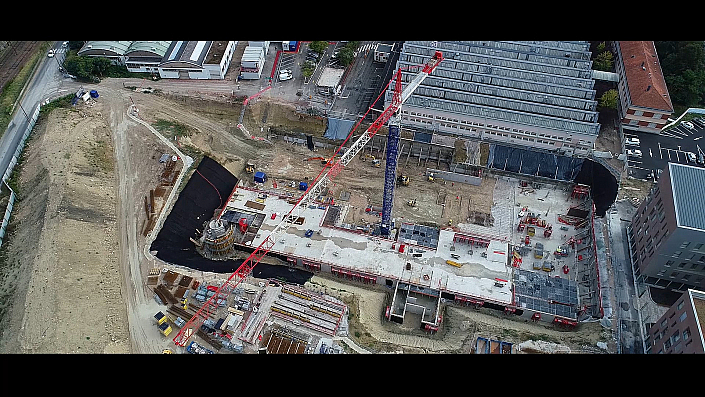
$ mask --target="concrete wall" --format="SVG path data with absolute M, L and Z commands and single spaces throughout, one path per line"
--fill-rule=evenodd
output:
M 478 186 L 482 183 L 482 178 L 469 175 L 446 171 L 443 171 L 430 168 L 427 168 L 427 172 L 434 173 L 434 177 L 443 179 L 447 181 L 462 183 L 470 184 L 471 185 Z

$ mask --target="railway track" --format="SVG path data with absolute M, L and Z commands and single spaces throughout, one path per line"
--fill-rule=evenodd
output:
M 0 55 L 0 95 L 7 84 L 16 77 L 18 73 L 39 47 L 41 43 L 40 41 L 12 41 L 6 49 Z

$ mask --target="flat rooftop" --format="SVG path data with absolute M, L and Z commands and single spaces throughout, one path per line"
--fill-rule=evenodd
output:
M 448 228 L 439 230 L 436 250 L 417 245 L 407 246 L 403 253 L 398 252 L 401 242 L 384 239 L 339 228 L 322 226 L 328 206 L 317 206 L 303 211 L 301 224 L 293 224 L 284 234 L 279 236 L 274 246 L 270 252 L 327 264 L 340 268 L 363 272 L 418 286 L 437 289 L 450 293 L 464 295 L 502 304 L 512 304 L 511 267 L 508 266 L 509 246 L 506 241 L 491 241 L 488 247 L 476 247 L 453 242 L 457 231 Z M 223 218 L 230 218 L 228 212 L 248 214 L 253 218 L 262 218 L 261 214 L 265 215 L 257 231 L 248 230 L 246 235 L 254 236 L 247 244 L 256 248 L 281 221 L 281 216 L 289 212 L 293 206 L 286 198 L 270 195 L 263 199 L 260 192 L 239 187 L 228 202 Z M 463 265 L 458 267 L 447 264 L 448 259 Z M 502 287 L 495 286 L 497 278 L 505 281 Z M 313 230 L 314 234 L 309 238 L 305 237 L 306 230 Z M 278 213 L 277 219 L 271 219 L 271 213 Z M 291 191 L 298 197 L 304 192 Z M 411 268 L 407 271 L 407 262 Z

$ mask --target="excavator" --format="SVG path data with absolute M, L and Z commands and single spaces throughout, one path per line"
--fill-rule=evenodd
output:
M 253 174 L 254 172 L 255 166 L 252 162 L 248 161 L 245 169 L 248 174 Z
M 416 205 L 416 199 L 412 199 L 414 200 L 409 200 L 407 201 L 407 205 L 411 207 L 415 207 Z
M 406 186 L 408 186 L 410 181 L 409 177 L 406 175 L 401 175 L 400 177 L 399 175 L 398 181 L 401 185 Z

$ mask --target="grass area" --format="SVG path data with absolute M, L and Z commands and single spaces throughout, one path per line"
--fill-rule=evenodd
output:
M 112 155 L 112 149 L 104 139 L 91 143 L 87 152 L 87 156 L 91 165 L 97 168 L 100 172 L 107 173 L 113 171 L 114 167 Z
M 35 66 L 44 55 L 50 45 L 50 42 L 44 42 L 32 56 L 12 81 L 8 82 L 0 95 L 0 137 L 4 134 L 9 124 L 12 117 L 13 105 L 17 100 L 21 91 L 29 79 Z
M 158 119 L 152 126 L 163 135 L 168 138 L 172 140 L 176 137 L 190 136 L 194 132 L 189 127 L 182 123 L 162 119 Z

